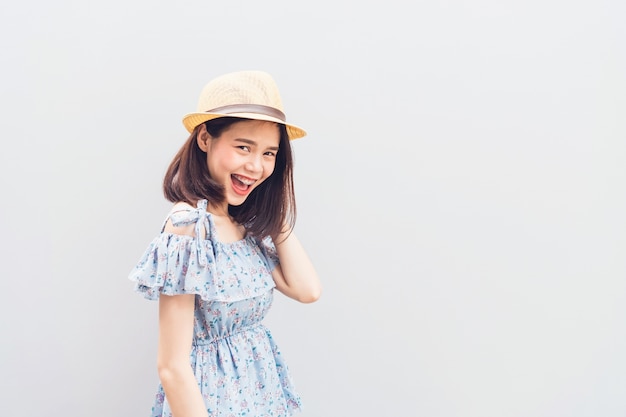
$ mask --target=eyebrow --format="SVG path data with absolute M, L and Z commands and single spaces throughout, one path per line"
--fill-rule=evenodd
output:
M 249 145 L 254 146 L 258 146 L 257 142 L 254 141 L 249 139 L 241 138 L 236 138 L 235 141 L 242 142 Z M 270 150 L 278 151 L 280 147 L 276 147 L 272 146 L 267 148 Z

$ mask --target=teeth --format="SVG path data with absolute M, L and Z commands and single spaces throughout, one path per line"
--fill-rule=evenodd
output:
M 238 175 L 233 175 L 235 178 L 244 184 L 249 186 L 250 185 L 254 184 L 256 181 L 242 177 Z

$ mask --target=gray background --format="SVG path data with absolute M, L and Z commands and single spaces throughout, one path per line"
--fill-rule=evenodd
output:
M 308 129 L 309 137 L 295 142 L 299 235 L 319 270 L 325 291 L 320 302 L 305 306 L 279 296 L 267 321 L 285 355 L 307 408 L 301 416 L 564 417 L 626 416 L 625 189 L 626 89 L 625 2 L 602 0 L 314 2 L 105 1 L 37 1 L 4 3 L 0 6 L 1 206 L 1 414 L 7 416 L 148 416 L 157 382 L 155 366 L 157 305 L 135 295 L 126 276 L 157 231 L 169 206 L 160 193 L 161 178 L 172 156 L 186 138 L 180 117 L 194 108 L 201 88 L 213 77 L 233 70 L 260 69 L 271 72 L 280 86 L 289 120 Z

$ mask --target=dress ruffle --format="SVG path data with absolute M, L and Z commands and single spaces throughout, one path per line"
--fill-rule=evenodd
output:
M 223 243 L 211 238 L 215 233 L 211 214 L 206 211 L 206 200 L 199 202 L 197 209 L 190 209 L 174 212 L 168 217 L 176 227 L 195 223 L 195 236 L 181 235 L 163 232 L 152 241 L 128 277 L 135 282 L 135 290 L 150 300 L 157 300 L 160 295 L 198 294 L 204 301 L 236 301 L 260 295 L 275 287 L 271 272 L 279 262 L 271 238 L 260 239 L 250 236 L 232 243 Z M 217 264 L 242 266 L 235 271 L 230 268 L 216 268 Z M 198 237 L 206 234 L 206 238 Z

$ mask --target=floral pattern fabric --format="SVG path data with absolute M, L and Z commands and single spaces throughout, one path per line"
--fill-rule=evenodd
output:
M 211 213 L 206 211 L 207 201 L 202 199 L 195 209 L 186 209 L 170 213 L 167 218 L 174 226 L 195 225 L 195 236 L 173 234 L 162 231 L 151 243 L 128 277 L 135 282 L 135 290 L 149 300 L 158 300 L 160 295 L 195 294 L 194 331 L 190 361 L 210 417 L 288 417 L 301 408 L 301 401 L 294 389 L 288 369 L 270 332 L 262 323 L 272 303 L 274 284 L 271 272 L 278 262 L 273 243 L 270 238 L 262 239 L 249 236 L 230 244 L 218 241 Z M 151 417 L 173 417 L 161 385 L 159 385 Z

